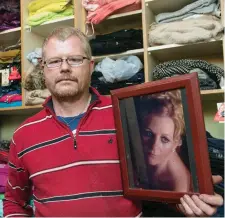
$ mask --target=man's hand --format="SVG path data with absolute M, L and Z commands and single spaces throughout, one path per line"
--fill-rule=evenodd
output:
M 216 194 L 212 195 L 202 194 L 198 196 L 194 195 L 193 196 L 185 195 L 180 199 L 181 203 L 181 204 L 178 205 L 178 207 L 185 216 L 193 217 L 198 216 L 204 217 L 207 216 L 211 216 L 216 213 L 218 207 L 222 205 L 223 205 L 223 197 L 215 193 Z M 222 181 L 222 177 L 220 176 L 212 176 L 213 182 L 213 184 L 217 184 L 221 182 Z

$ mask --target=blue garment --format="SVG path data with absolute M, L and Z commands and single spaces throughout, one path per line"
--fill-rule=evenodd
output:
M 77 127 L 79 122 L 84 115 L 84 113 L 77 116 L 71 117 L 65 117 L 57 116 L 58 120 L 64 123 L 69 126 L 69 129 L 70 127 L 71 131 L 74 131 Z
M 0 108 L 14 107 L 17 107 L 22 106 L 22 101 L 15 101 L 17 102 L 6 103 L 0 102 Z

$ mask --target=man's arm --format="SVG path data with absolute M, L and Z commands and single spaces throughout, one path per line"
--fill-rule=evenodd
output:
M 9 171 L 8 180 L 6 186 L 5 198 L 3 202 L 3 209 L 4 217 L 27 216 L 32 216 L 33 212 L 32 208 L 28 205 L 29 198 L 31 193 L 31 185 L 29 181 L 29 175 L 27 171 L 23 166 L 17 154 L 17 147 L 16 143 L 12 140 L 10 147 L 9 160 Z

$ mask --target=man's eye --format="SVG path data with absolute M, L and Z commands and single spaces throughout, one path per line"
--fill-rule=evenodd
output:
M 78 63 L 82 62 L 82 59 L 80 58 L 71 58 L 70 57 L 69 62 L 74 63 Z
M 56 60 L 51 60 L 50 59 L 49 64 L 56 64 L 62 61 L 59 59 Z

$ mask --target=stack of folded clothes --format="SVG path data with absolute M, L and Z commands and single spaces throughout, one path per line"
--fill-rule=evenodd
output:
M 136 10 L 141 9 L 141 0 L 82 0 L 83 7 L 87 10 L 87 22 L 95 24 L 98 24 L 108 17 L 110 15 L 119 13 L 123 13 Z
M 0 31 L 2 31 L 18 27 L 20 26 L 20 1 L 16 0 L 1 0 L 0 9 Z
M 36 26 L 48 21 L 65 17 L 69 16 L 74 14 L 74 5 L 73 5 L 71 0 L 53 0 L 49 1 L 43 0 L 34 0 L 36 1 L 31 1 L 29 5 L 28 6 L 29 15 L 28 20 L 28 25 L 32 26 Z
M 175 76 L 180 75 L 187 74 L 195 72 L 199 75 L 198 76 L 200 87 L 201 90 L 205 90 L 216 89 L 220 88 L 221 81 L 224 76 L 224 70 L 221 68 L 215 65 L 211 64 L 206 61 L 202 60 L 182 59 L 180 60 L 174 60 L 158 64 L 153 70 L 153 80 L 157 80 L 164 79 Z
M 155 18 L 156 22 L 151 24 L 149 31 L 149 45 L 152 46 L 171 44 L 187 44 L 204 42 L 212 40 L 217 40 L 222 38 L 223 34 L 223 26 L 221 21 L 221 17 L 220 0 L 197 0 L 187 5 L 181 9 L 177 11 L 171 12 L 166 12 L 158 14 Z
M 6 47 L 5 51 L 0 51 L 0 72 L 5 75 L 5 80 L 1 81 L 0 92 L 0 108 L 13 107 L 21 106 L 22 105 L 21 84 L 21 71 L 20 56 L 21 52 L 20 49 L 15 49 L 9 50 Z M 11 46 L 12 49 L 15 46 Z
M 94 39 L 90 40 L 90 44 L 92 49 L 92 53 L 94 56 L 98 55 L 113 54 L 123 52 L 134 49 L 138 49 L 143 48 L 143 37 L 142 30 L 140 29 L 123 29 L 125 30 L 120 30 L 109 34 L 101 35 L 97 35 Z

